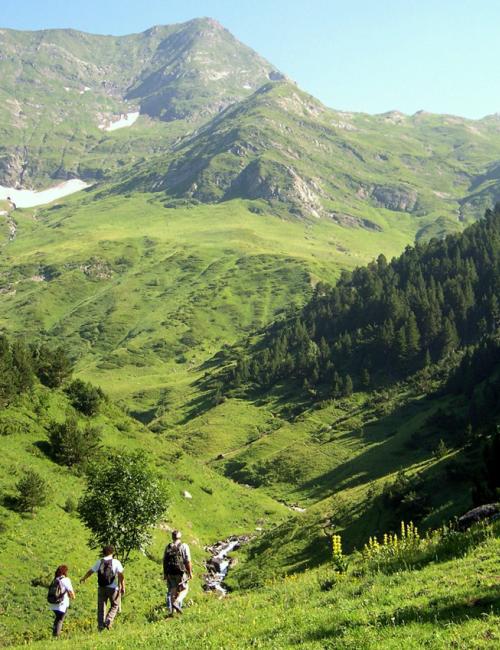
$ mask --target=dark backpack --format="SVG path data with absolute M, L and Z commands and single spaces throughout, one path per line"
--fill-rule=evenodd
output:
M 47 600 L 50 604 L 59 604 L 63 602 L 66 591 L 62 584 L 62 579 L 59 577 L 55 577 L 51 583 L 48 589 Z
M 165 550 L 163 561 L 164 575 L 180 575 L 185 574 L 186 568 L 180 545 L 170 543 Z
M 112 559 L 110 560 L 102 560 L 97 573 L 98 585 L 102 587 L 106 587 L 110 586 L 114 582 L 115 576 L 113 569 L 112 563 Z

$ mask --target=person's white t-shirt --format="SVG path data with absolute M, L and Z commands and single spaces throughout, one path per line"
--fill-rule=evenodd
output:
M 68 577 L 63 577 L 61 580 L 61 586 L 65 591 L 63 599 L 61 603 L 50 603 L 49 608 L 54 611 L 66 612 L 69 606 L 70 601 L 69 597 L 68 592 L 73 592 L 72 583 Z
M 191 556 L 189 546 L 185 543 L 181 543 L 180 546 L 181 553 L 183 557 L 184 562 L 187 564 L 187 563 L 191 563 Z
M 117 573 L 123 573 L 124 569 L 120 561 L 110 555 L 97 561 L 91 568 L 92 572 L 95 573 L 98 571 L 101 565 L 101 562 L 105 561 L 112 560 L 112 570 L 115 577 L 113 582 L 109 586 L 115 589 L 119 588 L 118 587 L 118 582 Z

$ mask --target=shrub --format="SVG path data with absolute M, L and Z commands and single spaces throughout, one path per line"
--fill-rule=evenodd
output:
M 80 427 L 76 418 L 71 417 L 62 423 L 52 422 L 49 428 L 49 437 L 52 458 L 58 463 L 70 467 L 78 465 L 84 466 L 94 459 L 100 448 L 101 434 L 99 429 L 88 425 L 82 428 Z
M 66 500 L 63 509 L 64 509 L 66 513 L 71 514 L 77 511 L 77 505 L 78 505 L 76 501 L 73 497 L 69 496 Z
M 104 397 L 104 394 L 101 389 L 79 379 L 76 379 L 67 387 L 65 391 L 74 407 L 75 408 L 85 415 L 90 416 L 96 415 L 98 413 L 101 401 Z
M 72 365 L 66 353 L 62 347 L 51 349 L 46 346 L 40 346 L 33 351 L 33 357 L 36 373 L 42 383 L 51 388 L 58 388 L 71 375 Z
M 16 420 L 10 419 L 6 419 L 4 420 L 0 420 L 0 436 L 7 436 L 17 434 L 23 433 L 24 428 L 20 422 Z
M 41 507 L 46 503 L 48 495 L 48 486 L 46 481 L 36 472 L 29 469 L 16 485 L 17 491 L 16 505 L 19 511 L 24 512 L 30 512 L 33 514 L 36 508 Z

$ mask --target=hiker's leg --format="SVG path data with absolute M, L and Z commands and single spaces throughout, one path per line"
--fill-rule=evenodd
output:
M 63 612 L 56 610 L 53 611 L 55 618 L 54 617 L 53 632 L 53 637 L 57 637 L 61 634 L 63 622 L 65 615 L 66 612 Z
M 172 605 L 175 600 L 177 593 L 178 578 L 175 576 L 167 576 L 167 594 L 166 598 L 168 610 L 172 615 L 173 611 Z
M 182 605 L 185 598 L 188 592 L 188 582 L 187 580 L 183 582 L 180 582 L 177 587 L 176 596 L 173 604 L 182 609 Z
M 106 588 L 99 586 L 98 589 L 97 615 L 98 629 L 100 630 L 104 629 L 105 611 L 106 604 L 107 600 Z
M 110 601 L 110 608 L 106 616 L 105 625 L 108 629 L 111 628 L 115 617 L 118 612 L 121 602 L 121 593 L 119 589 L 108 588 L 108 597 Z

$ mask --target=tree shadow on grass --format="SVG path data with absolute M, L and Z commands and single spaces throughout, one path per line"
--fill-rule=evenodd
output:
M 318 628 L 308 633 L 305 638 L 301 635 L 302 641 L 322 643 L 324 648 L 342 648 L 347 647 L 343 638 L 349 630 L 365 628 L 367 632 L 382 626 L 393 628 L 415 623 L 419 624 L 428 623 L 442 624 L 449 623 L 461 623 L 471 619 L 481 619 L 490 614 L 498 615 L 500 611 L 500 584 L 492 587 L 484 587 L 473 595 L 451 598 L 446 596 L 429 601 L 425 606 L 410 605 L 406 607 L 397 608 L 391 612 L 376 616 L 365 622 L 355 620 L 342 620 L 329 630 Z
M 368 478 L 375 480 L 397 471 L 404 465 L 419 463 L 429 458 L 429 451 L 421 449 L 409 450 L 405 445 L 409 432 L 400 429 L 402 423 L 407 423 L 418 413 L 412 403 L 400 407 L 377 422 L 377 432 L 373 425 L 370 429 L 370 434 L 366 439 L 373 443 L 359 454 L 323 473 L 318 475 L 299 485 L 298 489 L 307 493 L 309 497 L 315 501 L 326 498 L 336 491 L 354 488 L 367 482 Z M 350 439 L 358 439 L 360 435 L 357 429 L 342 433 L 342 438 L 346 443 Z M 389 437 L 380 433 L 384 430 L 392 432 Z M 397 436 L 391 434 L 397 432 Z
M 33 446 L 35 447 L 41 452 L 48 458 L 52 458 L 51 456 L 52 448 L 50 444 L 47 440 L 41 440 L 33 442 Z
M 485 586 L 473 594 L 453 598 L 447 597 L 437 598 L 430 601 L 423 607 L 412 605 L 395 609 L 392 613 L 379 616 L 376 622 L 386 625 L 393 625 L 413 623 L 452 622 L 459 622 L 473 618 L 480 618 L 487 614 L 500 614 L 500 584 L 489 587 Z

